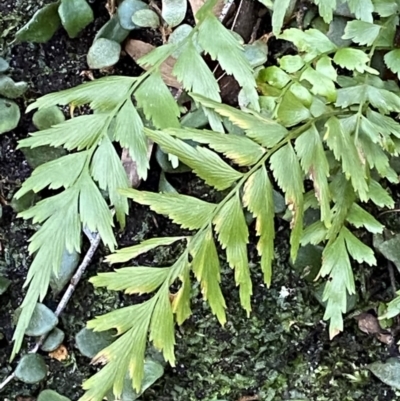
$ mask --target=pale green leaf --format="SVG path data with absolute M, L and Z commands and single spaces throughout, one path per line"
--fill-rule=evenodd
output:
M 366 89 L 366 95 L 369 102 L 383 114 L 388 114 L 391 112 L 400 112 L 400 98 L 398 93 L 394 93 L 388 90 L 368 85 Z
M 199 146 L 193 147 L 182 141 L 174 138 L 162 132 L 145 129 L 146 135 L 158 144 L 166 153 L 170 153 L 176 156 L 185 164 L 193 169 L 194 173 L 204 180 L 207 184 L 211 185 L 220 190 L 228 188 L 236 181 L 242 177 L 242 174 L 235 170 L 226 163 L 215 153 Z
M 302 102 L 295 97 L 291 91 L 287 91 L 283 97 L 278 109 L 278 113 L 277 114 L 278 118 L 278 122 L 287 127 L 290 127 L 295 125 L 306 120 L 311 117 L 310 110 L 304 106 Z
M 113 131 L 115 140 L 119 141 L 122 147 L 127 148 L 132 159 L 132 160 L 136 162 L 138 177 L 144 180 L 147 178 L 147 171 L 149 167 L 149 163 L 147 154 L 148 150 L 148 142 L 143 130 L 143 124 L 141 119 L 129 98 L 120 109 L 116 117 L 116 121 L 114 131 Z
M 346 39 L 352 39 L 356 43 L 363 45 L 371 46 L 375 40 L 378 36 L 381 28 L 381 26 L 373 24 L 371 18 L 371 22 L 360 21 L 358 20 L 349 21 L 346 26 L 344 36 L 341 38 Z
M 326 131 L 324 138 L 328 146 L 334 153 L 336 160 L 341 162 L 343 171 L 345 174 L 347 179 L 350 180 L 355 190 L 359 193 L 360 199 L 364 201 L 368 199 L 367 193 L 368 191 L 368 186 L 365 174 L 365 166 L 362 161 L 351 137 L 348 133 L 344 131 L 340 121 L 336 117 L 332 117 L 325 123 Z
M 111 76 L 98 79 L 78 86 L 70 89 L 51 93 L 41 97 L 27 107 L 27 112 L 34 110 L 36 108 L 45 108 L 57 105 L 66 105 L 70 104 L 77 106 L 88 104 L 94 110 L 109 110 L 119 104 L 126 97 L 132 86 L 135 82 L 137 78 L 124 76 Z
M 368 195 L 371 200 L 378 206 L 382 208 L 385 207 L 390 208 L 388 209 L 393 209 L 395 205 L 393 199 L 390 195 L 387 190 L 382 187 L 377 181 L 371 179 L 369 183 L 369 190 Z
M 298 159 L 291 144 L 289 143 L 271 155 L 270 164 L 274 176 L 280 188 L 284 191 L 286 203 L 292 213 L 291 226 L 292 231 L 290 240 L 291 246 L 291 252 L 290 254 L 293 262 L 296 258 L 299 247 L 302 234 L 303 224 L 303 195 L 304 191 L 303 180 L 303 176 Z
M 101 401 L 111 388 L 117 397 L 121 395 L 123 388 L 125 373 L 129 371 L 135 390 L 139 392 L 144 374 L 144 358 L 147 335 L 152 314 L 155 305 L 154 298 L 143 303 L 123 308 L 117 310 L 106 314 L 88 322 L 87 327 L 96 331 L 104 331 L 112 329 L 116 329 L 118 334 L 125 333 L 110 345 L 98 353 L 95 357 L 92 362 L 105 364 L 107 365 L 89 379 L 83 383 L 83 387 L 86 391 L 80 401 Z
M 226 117 L 235 125 L 245 130 L 247 136 L 266 147 L 271 147 L 275 145 L 287 135 L 287 130 L 279 124 L 251 110 L 242 111 L 227 105 L 219 103 L 195 94 L 191 94 L 191 97 L 205 106 L 211 108 L 221 115 Z
M 373 21 L 373 17 L 372 14 L 374 11 L 374 6 L 372 1 L 370 0 L 347 0 L 348 5 L 351 12 L 355 14 L 356 18 L 364 21 L 371 22 Z
M 155 48 L 150 52 L 140 58 L 137 62 L 139 65 L 146 69 L 152 66 L 161 65 L 174 51 L 177 47 L 178 44 L 174 43 L 169 43 Z
M 345 241 L 348 252 L 353 259 L 360 263 L 366 263 L 371 266 L 376 265 L 376 261 L 373 250 L 369 247 L 361 242 L 356 236 L 345 227 L 343 227 L 342 231 Z
M 296 140 L 295 144 L 295 148 L 300 160 L 303 170 L 313 182 L 315 195 L 319 202 L 321 211 L 321 219 L 328 228 L 330 225 L 332 216 L 331 215 L 330 205 L 331 197 L 327 179 L 329 176 L 329 165 L 323 146 L 320 135 L 314 125 L 313 125 Z
M 284 21 L 285 16 L 288 9 L 291 3 L 291 0 L 274 0 L 273 7 L 272 22 L 273 32 L 276 36 L 280 34 Z
M 251 308 L 250 300 L 252 293 L 252 285 L 250 275 L 247 253 L 248 233 L 248 229 L 240 201 L 239 194 L 235 194 L 232 198 L 225 203 L 213 220 L 220 244 L 226 250 L 227 260 L 229 264 L 235 271 L 235 281 L 239 288 L 241 304 L 249 315 Z
M 78 205 L 78 199 L 79 193 L 77 188 L 74 186 L 58 194 L 45 199 L 39 202 L 31 208 L 19 214 L 18 216 L 27 219 L 33 218 L 33 223 L 43 223 L 41 227 L 30 239 L 29 252 L 32 254 L 39 250 L 35 260 L 37 259 L 41 251 L 48 248 L 50 242 L 54 250 L 54 254 L 48 255 L 49 261 L 46 263 L 51 265 L 56 275 L 61 264 L 61 260 L 65 247 L 71 253 L 75 251 L 80 252 L 80 232 L 81 226 L 79 222 Z M 37 273 L 35 261 L 30 267 L 27 278 L 27 283 Z
M 384 226 L 376 220 L 373 216 L 360 206 L 354 203 L 351 208 L 346 218 L 348 222 L 357 228 L 363 227 L 373 234 L 382 233 Z
M 256 234 L 260 237 L 257 246 L 257 251 L 261 258 L 261 266 L 264 276 L 264 281 L 268 287 L 271 285 L 272 271 L 272 262 L 274 258 L 274 239 L 275 235 L 274 224 L 274 207 L 272 186 L 264 165 L 250 176 L 246 182 L 244 187 L 243 202 L 244 206 L 247 207 L 256 219 Z
M 334 58 L 334 62 L 343 68 L 350 70 L 354 70 L 362 73 L 365 71 L 372 73 L 372 69 L 368 65 L 369 61 L 369 56 L 363 51 L 359 49 L 349 48 L 340 48 L 335 54 Z
M 300 51 L 310 53 L 310 57 L 314 54 L 316 55 L 333 52 L 337 49 L 335 45 L 328 39 L 329 38 L 317 29 L 309 29 L 305 31 L 295 28 L 291 28 L 285 30 L 280 36 L 281 39 L 287 40 L 292 42 Z
M 104 244 L 109 247 L 112 252 L 117 244 L 112 230 L 113 224 L 112 212 L 108 207 L 98 188 L 88 174 L 85 174 L 80 177 L 79 184 L 80 193 L 79 200 L 79 209 L 81 222 L 92 232 L 99 232 L 99 233 Z
M 128 189 L 124 190 L 121 190 L 120 193 L 132 199 L 136 202 L 145 205 L 149 205 L 152 210 L 160 214 L 166 215 L 175 223 L 180 225 L 184 228 L 195 229 L 200 229 L 201 227 L 209 222 L 210 218 L 215 211 L 216 205 L 190 196 L 171 193 L 163 193 L 163 194 L 137 190 L 133 189 Z
M 86 0 L 62 0 L 58 9 L 58 13 L 60 17 L 62 25 L 67 32 L 70 38 L 75 38 L 86 26 L 92 22 L 94 18 L 92 9 L 89 5 Z
M 243 47 L 230 31 L 225 28 L 214 15 L 209 13 L 199 26 L 198 35 L 198 42 L 205 52 L 209 54 L 213 60 L 218 60 L 222 68 L 229 74 L 233 75 L 241 87 L 246 90 L 248 99 L 255 110 L 259 109 L 257 93 L 255 89 L 256 85 L 251 66 L 245 57 Z M 218 41 L 214 40 L 217 36 Z
M 300 55 L 286 55 L 279 59 L 279 61 L 280 67 L 288 73 L 293 73 L 298 71 L 304 66 L 304 62 Z
M 337 90 L 337 99 L 335 105 L 337 107 L 345 108 L 351 105 L 356 104 L 360 104 L 364 102 L 366 98 L 366 89 L 364 85 L 349 86 L 351 87 L 342 88 Z
M 125 225 L 125 217 L 128 213 L 128 203 L 126 198 L 122 197 L 117 190 L 123 188 L 129 188 L 129 184 L 126 173 L 117 154 L 117 153 L 110 140 L 107 136 L 104 136 L 100 144 L 94 153 L 91 164 L 91 173 L 93 177 L 98 183 L 100 188 L 108 191 L 111 204 L 114 205 L 118 222 L 119 222 L 123 228 Z
M 328 102 L 334 102 L 336 99 L 336 91 L 334 83 L 331 78 L 328 78 L 325 74 L 320 71 L 316 70 L 311 67 L 307 67 L 300 77 L 301 80 L 305 80 L 309 82 L 312 86 L 311 91 L 313 94 L 318 95 L 325 96 Z
M 154 309 L 151 321 L 149 338 L 154 344 L 155 348 L 163 352 L 164 359 L 173 366 L 175 362 L 174 349 L 175 342 L 174 319 L 172 307 L 170 299 L 169 287 L 168 282 L 161 287 L 156 296 L 157 300 Z M 176 263 L 183 263 L 179 259 Z
M 109 290 L 118 291 L 123 291 L 127 294 L 138 294 L 151 293 L 161 286 L 168 276 L 170 272 L 171 268 L 161 267 L 162 268 L 139 266 L 135 266 L 133 267 L 121 268 L 114 271 L 115 272 L 100 273 L 89 280 L 95 287 L 105 287 Z
M 324 317 L 325 321 L 330 319 L 330 339 L 343 330 L 343 323 L 342 314 L 346 312 L 347 308 L 347 291 L 350 295 L 355 293 L 355 287 L 354 278 L 345 244 L 344 230 L 343 228 L 338 237 L 333 241 L 328 243 L 323 252 L 322 265 L 320 273 L 321 277 L 329 276 L 330 280 L 326 284 L 323 295 L 323 301 L 327 303 Z
M 38 192 L 47 186 L 51 189 L 58 189 L 62 187 L 67 188 L 74 184 L 78 178 L 83 168 L 88 156 L 88 152 L 80 152 L 73 154 L 67 155 L 46 163 L 39 166 L 33 171 L 31 176 L 24 182 L 21 189 L 15 194 L 15 198 L 18 199 L 31 190 Z
M 160 71 L 158 70 L 151 74 L 139 87 L 134 93 L 134 95 L 137 101 L 138 107 L 142 108 L 147 119 L 152 120 L 156 128 L 180 127 L 179 126 L 178 118 L 180 114 L 179 108 L 171 93 L 161 77 Z
M 337 4 L 336 0 L 314 0 L 315 4 L 318 5 L 319 11 L 319 15 L 323 18 L 325 23 L 330 23 L 332 20 L 333 16 L 333 12 L 336 8 Z
M 187 238 L 182 236 L 180 237 L 167 237 L 153 238 L 144 241 L 137 245 L 132 246 L 120 249 L 116 251 L 116 253 L 107 256 L 105 261 L 112 264 L 117 263 L 122 263 L 135 258 L 140 255 L 149 251 L 159 246 L 166 246 L 170 245 L 175 242 Z
M 400 77 L 400 49 L 395 49 L 390 51 L 384 55 L 384 60 L 386 65 L 389 69 Z
M 383 115 L 368 108 L 367 113 L 367 117 L 370 122 L 374 124 L 379 133 L 386 136 L 393 135 L 400 139 L 400 124 L 392 118 L 388 116 Z
M 336 70 L 332 65 L 332 59 L 325 55 L 321 57 L 320 57 L 316 64 L 315 69 L 317 72 L 323 75 L 329 79 L 333 81 L 337 81 L 337 74 Z
M 208 228 L 198 233 L 193 239 L 190 244 L 190 253 L 193 258 L 192 263 L 193 272 L 200 283 L 202 294 L 205 300 L 209 302 L 212 311 L 217 317 L 222 326 L 226 323 L 226 316 L 225 311 L 226 305 L 220 286 L 221 279 L 220 274 L 220 265 L 211 227 Z
M 213 74 L 203 59 L 199 54 L 191 40 L 187 40 L 181 49 L 182 52 L 179 57 L 173 69 L 173 73 L 182 84 L 187 91 L 202 95 L 208 98 L 219 102 L 221 98 L 219 94 L 220 90 L 217 82 Z
M 357 146 L 360 150 L 363 156 L 367 161 L 370 168 L 375 168 L 379 175 L 383 177 L 390 177 L 391 171 L 388 155 L 387 155 L 379 144 L 374 144 L 371 139 L 362 133 L 359 135 L 358 140 Z
M 171 135 L 183 139 L 189 139 L 202 144 L 206 144 L 216 151 L 223 154 L 228 158 L 232 160 L 237 164 L 241 166 L 250 166 L 255 164 L 262 156 L 266 152 L 263 148 L 251 140 L 244 136 L 232 134 L 223 134 L 205 130 L 199 130 L 187 128 L 183 129 L 170 129 L 164 130 Z
M 389 17 L 393 15 L 398 11 L 399 5 L 396 0 L 373 0 L 374 10 L 377 13 L 382 17 Z
M 177 293 L 173 295 L 172 305 L 172 309 L 176 319 L 178 325 L 182 325 L 183 322 L 191 316 L 192 312 L 190 307 L 191 295 L 191 291 L 192 287 L 189 272 L 190 274 L 190 265 L 186 259 L 183 262 L 184 265 L 178 277 L 181 282 L 181 286 Z
M 308 226 L 304 229 L 302 234 L 301 245 L 304 246 L 308 244 L 310 244 L 317 245 L 325 240 L 327 235 L 327 229 L 323 222 L 319 221 L 316 221 L 316 222 Z
M 11 359 L 19 351 L 23 340 L 25 331 L 30 321 L 36 303 L 43 300 L 47 293 L 52 273 L 58 274 L 65 250 L 71 253 L 75 251 L 79 253 L 81 244 L 81 226 L 78 211 L 78 199 L 79 193 L 76 188 L 72 187 L 56 195 L 41 201 L 32 208 L 18 215 L 26 219 L 34 217 L 34 222 L 44 222 L 30 240 L 29 250 L 30 254 L 36 253 L 28 273 L 24 286 L 30 285 L 27 293 L 21 305 L 22 310 L 13 336 L 14 344 Z
M 72 150 L 74 149 L 81 150 L 90 147 L 96 143 L 102 135 L 106 129 L 109 118 L 107 114 L 98 113 L 91 115 L 85 115 L 76 117 L 56 125 L 48 129 L 31 133 L 31 137 L 19 141 L 18 148 L 25 147 L 30 147 L 32 148 L 45 145 L 56 147 L 62 146 L 68 150 Z
M 262 70 L 259 74 L 258 79 L 265 82 L 269 85 L 279 89 L 283 88 L 291 81 L 291 77 L 285 72 L 280 68 L 276 66 L 271 66 Z

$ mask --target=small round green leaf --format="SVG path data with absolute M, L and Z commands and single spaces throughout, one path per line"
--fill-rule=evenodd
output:
M 58 323 L 58 319 L 56 315 L 48 307 L 41 303 L 37 303 L 30 321 L 28 326 L 25 332 L 26 335 L 38 337 L 43 335 L 51 331 Z
M 178 192 L 169 182 L 165 176 L 164 171 L 162 171 L 160 175 L 159 183 L 158 187 L 158 191 L 162 193 L 173 193 L 177 194 Z
M 186 14 L 187 8 L 187 0 L 162 0 L 162 17 L 167 23 L 170 27 L 174 27 L 180 24 L 184 19 Z
M 174 30 L 170 35 L 168 39 L 168 43 L 179 43 L 186 39 L 193 29 L 190 25 L 186 24 L 183 24 L 175 28 Z M 178 47 L 178 49 L 171 55 L 173 56 L 171 57 L 178 58 L 182 52 L 182 47 Z M 196 50 L 200 53 L 201 51 L 202 53 L 202 48 L 198 45 L 197 41 L 194 42 Z
M 62 111 L 56 106 L 51 106 L 51 107 L 39 109 L 39 110 L 35 112 L 32 118 L 33 123 L 37 129 L 42 130 L 47 129 L 64 121 L 65 121 L 65 117 Z
M 93 43 L 89 50 L 87 57 L 87 62 L 90 68 L 95 69 L 100 69 L 110 67 L 116 64 L 120 57 L 121 48 L 120 44 L 114 41 L 104 38 L 100 38 Z
M 27 83 L 22 81 L 17 83 L 13 81 L 14 80 L 9 77 L 4 75 L 0 75 L 0 96 L 3 96 L 10 99 L 14 99 L 19 97 L 23 95 L 27 89 L 28 88 L 28 84 Z
M 87 357 L 92 358 L 100 351 L 105 348 L 112 343 L 115 339 L 111 331 L 99 332 L 95 332 L 84 327 L 81 331 L 79 331 L 75 337 L 76 343 L 79 350 L 83 355 Z
M 153 11 L 149 9 L 141 9 L 143 10 L 139 10 L 133 14 L 132 19 L 133 23 L 140 27 L 157 28 L 160 24 L 160 20 L 157 14 Z
M 43 7 L 35 13 L 28 23 L 19 30 L 16 34 L 16 40 L 22 41 L 44 43 L 51 39 L 51 38 L 60 26 L 60 19 L 58 13 L 59 2 L 54 2 Z
M 26 354 L 20 360 L 15 371 L 15 376 L 20 380 L 25 383 L 31 384 L 38 383 L 46 377 L 47 373 L 47 367 L 43 359 L 40 355 L 36 354 Z
M 34 148 L 30 148 L 26 147 L 21 149 L 28 163 L 32 168 L 36 168 L 38 166 L 47 162 L 58 158 L 67 154 L 66 149 L 59 147 L 55 148 L 50 146 L 45 145 Z
M 28 192 L 23 195 L 23 196 L 19 198 L 13 197 L 12 201 L 11 202 L 11 206 L 16 213 L 19 213 L 30 208 L 31 207 L 35 204 L 38 198 L 38 195 L 33 191 L 28 191 Z
M 392 387 L 396 389 L 400 389 L 400 360 L 397 358 L 390 358 L 385 362 L 374 362 L 366 367 L 380 380 L 387 385 Z
M 17 127 L 20 117 L 20 111 L 18 105 L 14 102 L 10 100 L 6 99 L 0 98 L 0 134 L 2 134 L 10 131 Z
M 71 253 L 65 250 L 62 257 L 60 269 L 57 276 L 53 272 L 50 279 L 50 286 L 54 294 L 54 295 L 58 295 L 70 280 L 76 269 L 78 265 L 80 257 L 80 254 L 75 251 Z
M 0 57 L 0 73 L 2 73 L 6 72 L 9 68 L 9 64 L 4 58 Z
M 71 401 L 70 399 L 57 393 L 57 392 L 47 389 L 49 390 L 45 390 L 40 393 L 38 399 L 37 397 L 37 401 Z
M 79 33 L 82 30 L 89 24 L 94 20 L 93 12 L 86 0 L 61 0 L 61 3 L 58 9 L 58 13 L 60 17 L 63 26 L 67 32 L 70 38 L 75 38 Z
M 121 25 L 124 29 L 131 30 L 140 28 L 132 20 L 133 15 L 139 10 L 145 9 L 149 8 L 147 4 L 139 0 L 124 0 L 120 5 L 117 10 L 117 14 Z
M 118 43 L 122 43 L 128 35 L 130 31 L 123 28 L 120 24 L 119 19 L 117 14 L 114 14 L 107 23 L 103 25 L 97 33 L 95 37 L 95 41 L 101 38 L 112 40 Z
M 268 46 L 262 40 L 258 40 L 251 44 L 244 46 L 244 54 L 250 65 L 254 68 L 258 67 L 262 65 L 267 61 L 268 55 Z
M 2 276 L 0 276 L 0 295 L 2 295 L 8 288 L 11 282 L 10 280 Z
M 56 327 L 49 334 L 44 342 L 41 347 L 42 350 L 46 352 L 51 352 L 57 349 L 62 343 L 64 341 L 65 335 L 63 331 Z

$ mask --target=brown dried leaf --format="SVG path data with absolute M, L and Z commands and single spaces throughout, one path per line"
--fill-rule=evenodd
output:
M 60 345 L 56 350 L 48 354 L 50 358 L 55 359 L 59 361 L 63 361 L 67 359 L 68 359 L 69 355 L 67 348 L 63 345 Z
M 123 148 L 121 158 L 122 163 L 132 188 L 137 188 L 140 184 L 141 180 L 138 175 L 137 168 L 137 162 L 133 161 L 129 153 L 129 149 Z M 153 142 L 149 142 L 147 154 L 147 158 L 150 159 L 153 147 Z
M 394 340 L 393 336 L 389 333 L 379 333 L 376 337 L 380 342 L 385 344 L 387 345 L 392 344 Z
M 376 335 L 382 332 L 382 328 L 380 327 L 378 319 L 373 315 L 369 313 L 362 313 L 354 317 L 357 320 L 359 329 L 363 332 L 371 335 Z
M 143 56 L 151 52 L 155 47 L 148 43 L 139 40 L 131 39 L 126 42 L 125 51 L 136 61 Z M 161 76 L 166 85 L 179 89 L 181 88 L 181 85 L 172 74 L 172 70 L 175 64 L 176 60 L 170 57 L 160 66 Z
M 198 10 L 204 5 L 205 1 L 206 0 L 189 0 L 190 5 L 194 16 L 195 16 Z M 215 16 L 219 17 L 225 4 L 224 0 L 218 0 L 216 4 L 213 9 L 213 12 Z

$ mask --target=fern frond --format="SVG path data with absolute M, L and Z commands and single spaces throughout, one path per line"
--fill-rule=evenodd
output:
M 136 202 L 145 205 L 149 205 L 151 209 L 160 214 L 166 215 L 175 223 L 179 224 L 181 227 L 191 229 L 198 229 L 208 222 L 210 214 L 212 215 L 217 205 L 185 195 L 171 193 L 159 194 L 131 189 L 126 190 L 121 190 L 120 193 L 125 196 L 132 199 Z
M 70 105 L 79 106 L 89 104 L 91 109 L 101 111 L 106 111 L 113 108 L 126 98 L 133 84 L 136 82 L 137 78 L 131 77 L 115 76 L 111 76 L 85 83 L 77 87 L 57 92 L 51 93 L 39 98 L 33 103 L 28 106 L 27 113 L 37 108 L 41 109 L 57 105 Z
M 285 201 L 292 213 L 291 227 L 292 229 L 290 242 L 291 244 L 291 258 L 295 261 L 300 243 L 303 226 L 303 210 L 304 202 L 303 195 L 304 191 L 303 182 L 303 176 L 298 159 L 291 144 L 289 143 L 274 153 L 270 159 L 270 165 L 274 176 L 279 186 L 285 192 Z M 285 163 L 281 163 L 284 159 Z
M 212 311 L 217 317 L 222 326 L 226 323 L 226 316 L 225 311 L 226 305 L 220 286 L 221 277 L 220 276 L 220 265 L 211 227 L 209 225 L 206 229 L 198 233 L 191 241 L 189 251 L 193 258 L 192 263 L 192 268 L 195 275 L 201 286 L 202 294 L 205 300 L 209 302 Z
M 122 263 L 134 258 L 155 248 L 159 246 L 167 246 L 173 244 L 174 242 L 186 239 L 186 237 L 182 236 L 176 237 L 166 237 L 154 238 L 144 241 L 137 245 L 120 249 L 116 251 L 116 253 L 108 255 L 106 258 L 107 262 L 112 264 L 117 263 Z
M 212 131 L 185 128 L 183 129 L 168 129 L 163 131 L 180 139 L 187 140 L 189 139 L 202 144 L 207 144 L 214 150 L 222 154 L 233 161 L 240 166 L 252 166 L 262 157 L 265 152 L 265 149 L 246 137 L 233 134 L 221 134 L 219 135 Z
M 211 108 L 221 115 L 227 117 L 232 123 L 245 130 L 246 137 L 247 136 L 263 146 L 268 147 L 273 147 L 288 134 L 286 128 L 276 122 L 261 115 L 251 110 L 242 111 L 227 105 L 219 103 L 196 94 L 191 93 L 191 97 L 195 100 L 199 102 L 204 106 Z
M 272 261 L 274 258 L 274 239 L 275 235 L 274 224 L 274 206 L 272 190 L 272 186 L 267 173 L 265 166 L 263 166 L 248 178 L 244 186 L 243 203 L 250 211 L 256 219 L 256 233 L 260 238 L 257 247 L 258 253 L 261 258 L 261 268 L 264 274 L 264 281 L 269 288 L 271 283 L 272 273 Z
M 229 265 L 234 269 L 235 275 L 235 281 L 239 286 L 241 303 L 243 307 L 249 315 L 251 309 L 250 300 L 252 293 L 252 285 L 251 281 L 247 254 L 248 230 L 238 193 L 224 204 L 213 219 L 215 230 L 218 235 L 218 239 L 223 249 L 225 249 Z
M 176 156 L 184 163 L 193 169 L 194 173 L 204 180 L 207 184 L 211 185 L 220 190 L 228 188 L 236 181 L 242 177 L 242 174 L 235 170 L 226 163 L 215 153 L 207 149 L 200 147 L 193 147 L 182 141 L 165 135 L 161 132 L 145 129 L 145 132 L 148 137 L 158 143 L 161 148 L 167 153 L 170 153 Z

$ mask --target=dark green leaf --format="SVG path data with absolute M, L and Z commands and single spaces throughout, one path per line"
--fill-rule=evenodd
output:
M 88 24 L 92 22 L 94 18 L 92 9 L 88 4 L 86 0 L 61 0 L 61 3 L 58 9 L 58 12 L 63 26 L 67 32 L 70 38 L 75 38 Z
M 61 22 L 58 13 L 59 1 L 46 5 L 37 11 L 32 17 L 27 24 L 20 29 L 16 34 L 16 39 L 22 41 L 44 43 L 50 40 L 59 27 Z

